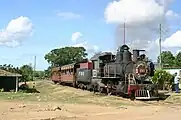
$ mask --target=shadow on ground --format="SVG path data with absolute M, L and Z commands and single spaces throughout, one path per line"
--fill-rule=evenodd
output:
M 34 88 L 30 88 L 27 84 L 22 84 L 19 88 L 20 91 L 27 93 L 40 93 L 40 91 L 38 91 L 38 90 Z

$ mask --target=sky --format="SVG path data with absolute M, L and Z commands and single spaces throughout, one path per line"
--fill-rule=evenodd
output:
M 66 46 L 84 46 L 87 50 L 90 56 L 99 51 L 110 51 L 114 52 L 117 48 L 119 46 L 123 44 L 123 25 L 125 22 L 126 28 L 126 35 L 125 39 L 127 44 L 133 49 L 146 49 L 146 52 L 150 59 L 155 60 L 159 53 L 158 50 L 159 26 L 160 22 L 162 25 L 162 50 L 170 50 L 174 53 L 178 53 L 180 51 L 181 41 L 181 7 L 180 9 L 181 1 L 179 0 L 65 0 L 67 1 L 59 0 L 53 0 L 49 1 L 41 0 L 2 0 L 0 6 L 0 13 L 1 17 L 0 26 L 0 53 L 1 55 L 0 64 L 12 64 L 15 66 L 20 66 L 23 64 L 29 64 L 34 62 L 34 56 L 36 56 L 36 70 L 41 70 L 46 69 L 49 65 L 44 58 L 45 54 L 56 48 L 60 48 Z

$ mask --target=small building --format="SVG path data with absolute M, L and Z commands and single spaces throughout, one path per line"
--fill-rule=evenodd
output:
M 4 91 L 8 91 L 13 90 L 17 92 L 18 91 L 19 83 L 19 79 L 22 75 L 15 73 L 13 73 L 0 69 L 0 89 L 4 89 Z

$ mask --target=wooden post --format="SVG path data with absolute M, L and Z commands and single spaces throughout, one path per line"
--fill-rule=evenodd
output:
M 16 88 L 15 92 L 18 92 L 19 83 L 18 78 L 18 76 L 16 76 Z

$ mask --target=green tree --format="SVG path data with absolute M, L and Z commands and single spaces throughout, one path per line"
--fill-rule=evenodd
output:
M 34 71 L 34 77 L 38 79 L 42 79 L 45 78 L 45 72 L 43 71 Z
M 18 67 L 14 67 L 13 65 L 9 64 L 10 65 L 5 64 L 4 65 L 0 65 L 0 69 L 13 73 L 20 73 L 20 71 Z
M 163 51 L 161 54 L 162 62 L 163 67 L 164 66 L 168 66 L 171 67 L 175 66 L 175 58 L 173 54 L 172 55 L 171 51 Z M 160 59 L 160 56 L 158 56 L 158 63 Z
M 22 76 L 21 81 L 31 81 L 33 78 L 32 74 L 33 76 L 33 68 L 29 65 L 24 65 L 20 67 L 20 71 Z
M 52 66 L 49 66 L 44 72 L 44 76 L 45 78 L 49 78 L 51 76 L 51 72 Z
M 86 51 L 84 47 L 62 47 L 64 48 L 54 49 L 47 54 L 46 54 L 44 58 L 46 59 L 44 60 L 48 60 L 46 61 L 52 65 L 50 66 L 61 66 L 67 64 L 68 64 L 79 61 L 83 60 L 87 55 Z
M 179 52 L 175 57 L 175 63 L 177 67 L 181 67 L 181 52 Z

